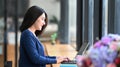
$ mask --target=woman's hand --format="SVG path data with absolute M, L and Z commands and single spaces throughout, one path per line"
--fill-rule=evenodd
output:
M 60 57 L 56 57 L 57 61 L 57 63 L 60 63 L 64 61 L 69 61 L 69 58 L 68 57 L 64 57 L 58 56 Z

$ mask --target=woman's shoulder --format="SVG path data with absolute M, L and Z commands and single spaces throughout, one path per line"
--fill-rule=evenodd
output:
M 27 29 L 23 31 L 21 35 L 24 36 L 28 36 L 26 37 L 31 36 L 32 36 L 32 33 Z

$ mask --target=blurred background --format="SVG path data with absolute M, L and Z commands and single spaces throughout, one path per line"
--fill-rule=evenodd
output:
M 120 8 L 120 0 L 0 0 L 0 43 L 0 67 L 8 67 L 12 62 L 12 67 L 17 67 L 18 63 L 19 53 L 19 46 L 20 34 L 19 27 L 21 24 L 25 13 L 28 8 L 34 5 L 36 5 L 42 8 L 47 12 L 48 16 L 48 25 L 44 32 L 39 38 L 42 42 L 51 42 L 52 39 L 56 41 L 55 43 L 50 43 L 55 45 L 57 43 L 71 45 L 77 52 L 81 47 L 85 47 L 89 42 L 89 45 L 93 45 L 94 42 L 98 40 L 103 36 L 108 34 L 109 33 L 113 33 L 120 34 L 119 27 L 120 29 L 120 12 L 119 14 Z
M 71 34 L 71 43 L 73 40 L 75 45 L 76 35 L 76 0 L 72 1 L 72 0 L 68 3 L 68 0 L 64 3 L 64 1 L 56 0 L 45 0 L 47 1 L 41 0 L 0 0 L 1 1 L 0 4 L 1 9 L 0 12 L 0 31 L 1 29 L 0 36 L 0 40 L 1 46 L 0 50 L 1 54 L 0 54 L 2 58 L 0 62 L 0 67 L 6 66 L 5 67 L 9 66 L 16 67 L 18 64 L 19 52 L 19 48 L 20 34 L 21 34 L 19 30 L 19 26 L 20 26 L 23 20 L 24 15 L 27 9 L 32 6 L 35 5 L 36 5 L 44 9 L 48 15 L 48 25 L 43 34 L 39 37 L 42 42 L 51 42 L 51 39 L 54 39 L 58 41 L 56 42 L 60 42 L 60 39 L 58 37 L 59 34 L 62 40 L 61 43 L 65 43 L 70 44 L 70 37 L 68 42 L 68 36 L 69 38 Z M 58 32 L 59 24 L 60 26 L 64 25 L 64 28 L 60 27 L 61 33 L 60 31 L 58 35 Z M 60 18 L 62 14 L 63 18 L 64 17 L 61 24 L 60 24 L 61 20 Z M 68 23 L 68 18 L 72 18 L 70 20 L 70 23 Z M 63 4 L 62 7 L 62 8 L 64 11 L 61 11 L 61 4 Z M 71 13 L 67 12 L 70 10 L 71 10 Z M 68 35 L 68 33 L 72 33 Z M 66 9 L 68 11 L 65 11 Z M 61 35 L 62 33 L 64 35 Z M 65 13 L 60 13 L 63 12 Z M 67 28 L 69 27 L 70 29 Z M 63 3 L 61 3 L 62 1 Z M 70 6 L 69 4 L 70 2 Z M 65 36 L 67 37 L 64 37 Z

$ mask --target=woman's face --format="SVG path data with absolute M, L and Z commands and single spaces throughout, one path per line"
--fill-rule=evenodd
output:
M 36 30 L 41 30 L 43 25 L 45 25 L 45 13 L 44 13 L 40 16 L 39 16 L 35 22 L 34 26 Z

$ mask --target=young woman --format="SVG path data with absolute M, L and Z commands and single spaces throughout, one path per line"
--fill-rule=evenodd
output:
M 46 12 L 41 8 L 37 6 L 33 6 L 29 8 L 25 15 L 22 23 L 20 27 L 21 34 L 20 45 L 20 56 L 19 63 L 19 67 L 45 67 L 46 65 L 47 64 L 60 63 L 64 61 L 68 61 L 67 57 L 62 57 L 50 56 L 46 56 L 44 53 L 44 48 L 43 46 L 37 37 L 37 36 L 41 35 L 43 31 L 47 25 L 47 20 L 48 20 Z

